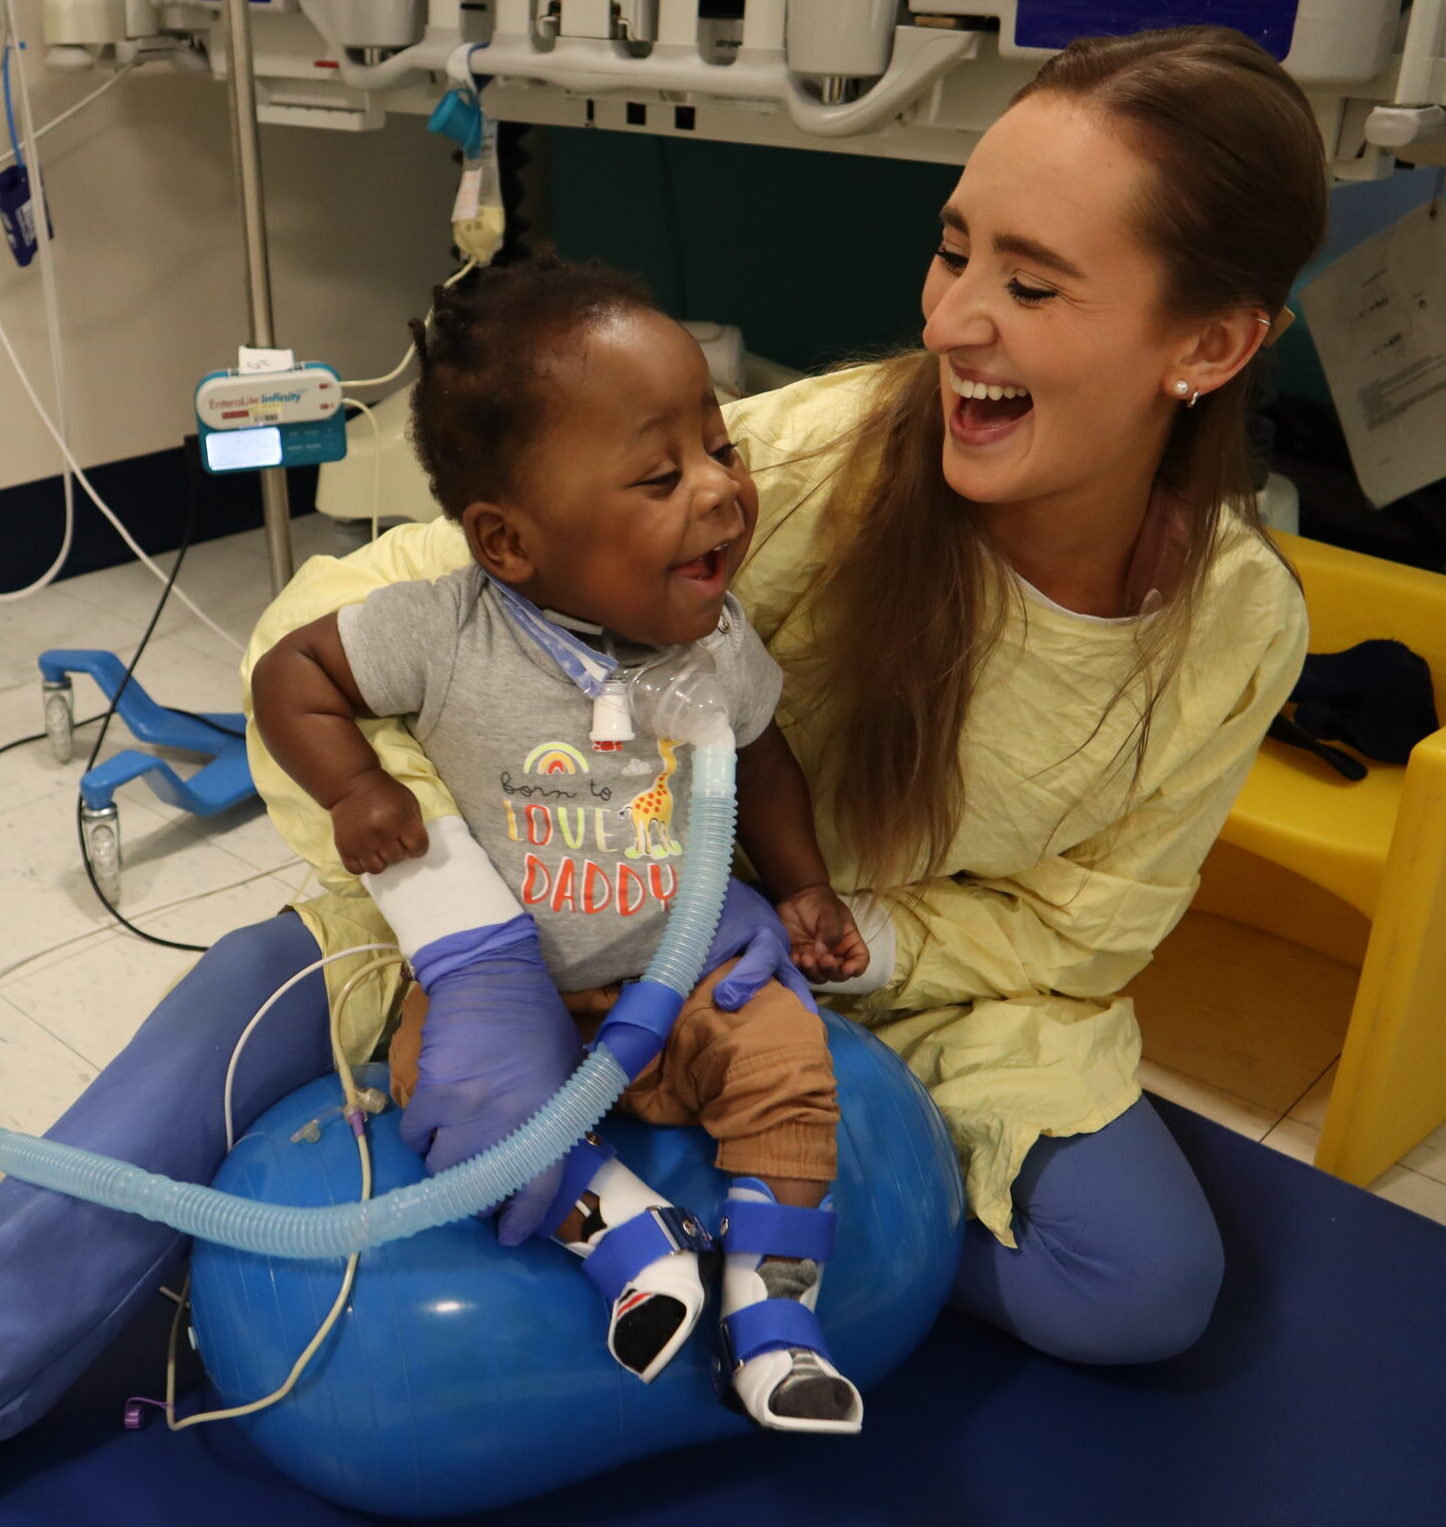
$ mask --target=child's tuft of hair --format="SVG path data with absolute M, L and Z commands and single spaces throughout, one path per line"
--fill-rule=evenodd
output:
M 436 287 L 429 321 L 410 321 L 420 372 L 411 394 L 412 441 L 444 514 L 457 521 L 470 503 L 495 499 L 506 491 L 520 455 L 547 417 L 544 362 L 581 348 L 585 331 L 614 314 L 635 310 L 661 311 L 641 279 L 595 261 L 569 262 L 551 253 L 512 266 L 483 268 L 450 288 Z

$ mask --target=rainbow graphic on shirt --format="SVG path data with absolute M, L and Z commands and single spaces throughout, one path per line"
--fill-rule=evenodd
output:
M 571 744 L 559 741 L 552 741 L 539 745 L 526 755 L 523 766 L 525 774 L 568 775 L 589 772 L 589 765 L 585 756 Z

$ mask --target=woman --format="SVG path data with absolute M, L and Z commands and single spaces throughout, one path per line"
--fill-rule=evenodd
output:
M 735 404 L 730 423 L 762 493 L 759 533 L 736 590 L 787 675 L 783 719 L 815 790 L 819 834 L 837 889 L 854 896 L 872 949 L 871 989 L 833 997 L 895 1048 L 932 1091 L 960 1148 L 975 1218 L 965 1231 L 955 1303 L 1056 1355 L 1087 1362 L 1151 1361 L 1189 1346 L 1207 1321 L 1222 1271 L 1219 1240 L 1197 1184 L 1135 1082 L 1139 1030 L 1120 992 L 1179 918 L 1266 726 L 1293 685 L 1305 648 L 1304 606 L 1292 577 L 1257 529 L 1243 426 L 1252 376 L 1296 274 L 1323 237 L 1326 203 L 1323 155 L 1305 97 L 1262 50 L 1227 29 L 1195 28 L 1077 44 L 1048 63 L 982 140 L 943 212 L 943 237 L 923 287 L 924 350 Z M 52 1133 L 178 1176 L 207 1179 L 223 1149 L 215 1100 L 236 1033 L 270 992 L 317 953 L 387 936 L 377 911 L 334 860 L 326 818 L 258 751 L 252 761 L 279 828 L 322 868 L 327 897 L 218 943 Z M 182 1244 L 161 1228 L 7 1183 L 0 1187 L 0 1436 L 34 1420 L 150 1291 Z M 261 623 L 252 658 L 288 629 L 397 578 L 438 577 L 468 556 L 453 526 L 406 526 L 344 561 L 309 564 Z M 295 986 L 252 1037 L 237 1080 L 239 1121 L 328 1066 L 320 975 Z M 414 786 L 429 819 L 455 811 L 404 730 L 373 724 L 385 765 Z M 70 1293 L 64 1314 L 46 1313 L 60 1266 Z M 366 1054 L 378 1029 L 351 1032 L 350 1052 Z

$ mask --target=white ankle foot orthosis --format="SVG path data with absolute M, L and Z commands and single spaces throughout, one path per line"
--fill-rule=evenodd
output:
M 856 1387 L 832 1365 L 815 1311 L 824 1263 L 832 1250 L 834 1221 L 830 1197 L 816 1210 L 778 1205 L 767 1185 L 757 1178 L 739 1177 L 729 1191 L 721 1235 L 724 1256 L 722 1328 L 733 1390 L 746 1412 L 764 1428 L 853 1434 L 861 1429 L 864 1405 Z
M 607 1346 L 617 1362 L 648 1384 L 676 1355 L 697 1323 L 706 1299 L 697 1254 L 711 1248 L 711 1238 L 695 1218 L 664 1199 L 614 1157 L 607 1158 L 594 1172 L 577 1200 L 585 1219 L 579 1241 L 558 1241 L 584 1260 L 583 1269 L 611 1306 Z M 598 1207 L 590 1208 L 584 1194 L 595 1195 Z

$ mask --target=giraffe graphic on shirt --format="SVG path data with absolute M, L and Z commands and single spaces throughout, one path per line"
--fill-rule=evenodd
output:
M 634 844 L 624 850 L 625 857 L 632 859 L 648 856 L 659 859 L 683 853 L 682 845 L 672 837 L 671 828 L 675 800 L 667 782 L 677 770 L 676 743 L 669 739 L 658 739 L 658 748 L 663 766 L 651 785 L 619 811 L 619 816 L 630 820 L 635 837 Z

